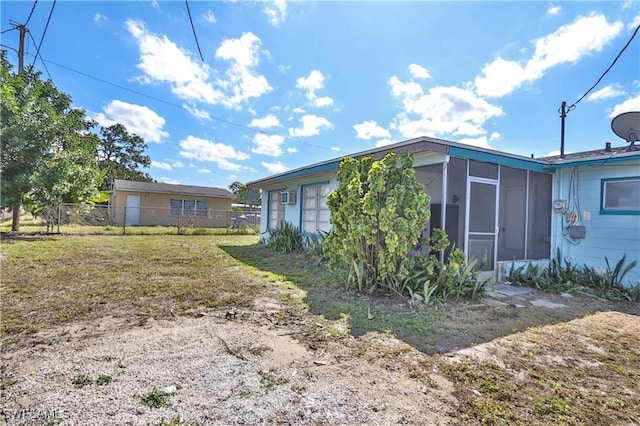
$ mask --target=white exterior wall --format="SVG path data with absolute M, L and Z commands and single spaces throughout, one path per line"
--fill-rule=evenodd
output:
M 305 185 L 327 182 L 329 183 L 329 191 L 336 189 L 338 184 L 337 179 L 337 172 L 324 172 L 298 178 L 290 179 L 277 184 L 272 184 L 261 188 L 263 196 L 263 200 L 261 208 L 261 222 L 260 226 L 261 238 L 264 242 L 269 237 L 267 232 L 269 220 L 269 191 L 278 190 L 278 191 L 293 190 L 297 190 L 297 202 L 293 205 L 285 205 L 285 220 L 297 227 L 302 228 L 301 217 L 301 204 L 303 200 L 302 187 Z M 425 152 L 422 152 L 413 154 L 414 162 L 414 167 L 443 163 L 446 159 L 446 155 L 441 153 Z
M 578 186 L 577 199 L 581 216 L 581 224 L 585 226 L 586 234 L 576 245 L 563 237 L 563 219 L 561 214 L 553 212 L 552 225 L 552 257 L 556 256 L 557 247 L 563 257 L 580 266 L 585 265 L 602 270 L 606 269 L 605 255 L 607 257 L 612 268 L 626 254 L 625 265 L 635 260 L 638 264 L 625 278 L 626 285 L 634 285 L 640 283 L 640 215 L 618 214 L 600 214 L 601 192 L 601 180 L 603 179 L 640 176 L 640 161 L 636 160 L 595 166 L 578 166 Z M 567 200 L 568 198 L 572 166 L 555 171 L 553 186 L 553 200 Z

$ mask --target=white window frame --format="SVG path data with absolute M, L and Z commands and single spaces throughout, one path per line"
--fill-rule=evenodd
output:
M 329 182 L 321 182 L 302 186 L 302 192 L 301 215 L 300 219 L 302 232 L 309 233 L 315 233 L 321 231 L 328 232 L 331 226 L 329 209 L 327 205 L 327 196 L 329 193 Z M 308 200 L 314 199 L 314 207 L 308 207 Z M 327 221 L 320 220 L 323 212 L 326 212 Z M 307 192 L 313 188 L 313 195 L 308 196 Z M 313 220 L 307 220 L 309 215 L 313 215 Z
M 275 229 L 279 224 L 285 220 L 285 207 L 281 200 L 281 194 L 282 190 L 273 190 L 268 192 L 268 229 Z M 274 207 L 274 203 L 276 203 Z
M 170 199 L 170 216 L 189 216 L 208 217 L 209 213 L 207 200 L 185 199 Z M 180 203 L 180 207 L 176 206 Z

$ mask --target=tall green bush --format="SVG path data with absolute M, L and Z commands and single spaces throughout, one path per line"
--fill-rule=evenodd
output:
M 393 290 L 398 284 L 405 281 L 413 272 L 404 261 L 411 249 L 417 246 L 422 232 L 429 218 L 429 207 L 430 197 L 425 193 L 423 185 L 416 180 L 412 155 L 390 153 L 378 161 L 371 156 L 358 159 L 346 158 L 341 162 L 338 178 L 338 187 L 328 195 L 327 202 L 331 214 L 332 230 L 324 241 L 324 249 L 332 266 L 351 271 L 349 284 L 357 284 L 360 291 L 366 289 L 371 292 L 384 288 Z

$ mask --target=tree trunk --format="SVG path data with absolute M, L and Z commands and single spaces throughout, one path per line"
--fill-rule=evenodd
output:
M 12 232 L 19 232 L 20 224 L 20 204 L 15 203 L 12 207 Z

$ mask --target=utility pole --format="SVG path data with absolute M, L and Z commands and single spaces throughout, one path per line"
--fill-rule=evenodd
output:
M 18 71 L 21 73 L 24 69 L 25 44 L 25 37 L 28 30 L 26 26 L 18 23 L 14 21 L 10 21 L 10 24 L 14 26 L 15 28 L 19 30 L 19 38 L 18 61 Z
M 563 101 L 561 105 L 561 109 L 559 110 L 561 119 L 561 133 L 560 154 L 560 158 L 563 159 L 565 158 L 565 154 L 564 150 L 565 146 L 565 119 L 567 114 L 566 107 L 566 101 Z
M 27 28 L 23 25 L 18 25 L 17 28 L 19 31 L 19 48 L 18 52 L 19 66 L 19 70 L 20 74 L 23 71 L 24 67 L 24 58 L 25 50 L 24 46 L 26 31 L 27 33 Z
M 19 31 L 18 69 L 20 74 L 22 74 L 24 69 L 25 41 L 26 32 L 28 31 L 25 25 L 15 23 L 11 22 Z M 12 232 L 19 232 L 21 203 L 16 201 L 11 207 L 12 213 Z

